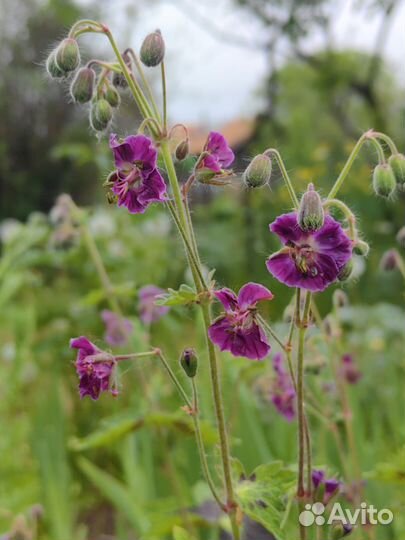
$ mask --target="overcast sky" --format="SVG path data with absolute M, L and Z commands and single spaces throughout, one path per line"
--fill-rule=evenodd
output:
M 266 71 L 266 56 L 258 49 L 240 47 L 216 36 L 212 26 L 208 32 L 203 27 L 210 19 L 215 27 L 247 41 L 260 40 L 263 32 L 256 20 L 247 18 L 246 14 L 231 8 L 231 0 L 208 0 L 204 1 L 186 0 L 161 0 L 144 2 L 139 13 L 131 18 L 131 10 L 126 11 L 124 20 L 118 6 L 126 4 L 126 0 L 116 0 L 106 9 L 105 18 L 114 30 L 122 30 L 123 21 L 127 31 L 117 37 L 119 42 L 129 39 L 135 48 L 139 48 L 143 36 L 149 31 L 159 27 L 164 35 L 167 47 L 167 65 L 169 96 L 169 115 L 174 121 L 195 122 L 210 125 L 223 123 L 236 117 L 247 117 L 260 109 L 260 90 Z M 334 13 L 331 33 L 334 46 L 338 48 L 353 47 L 361 50 L 372 51 L 380 19 L 360 10 L 358 1 L 334 0 Z M 401 81 L 405 83 L 405 1 L 397 9 L 385 51 L 386 58 L 394 67 Z M 304 46 L 310 52 L 320 47 L 320 36 L 312 35 Z M 281 52 L 278 63 L 286 61 Z

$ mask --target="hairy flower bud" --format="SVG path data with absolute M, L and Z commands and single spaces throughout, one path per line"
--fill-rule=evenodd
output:
M 315 231 L 321 228 L 324 222 L 324 212 L 321 199 L 318 193 L 314 188 L 314 184 L 310 183 L 307 190 L 303 195 L 301 199 L 298 211 L 298 224 L 303 231 Z
M 333 294 L 332 298 L 333 304 L 335 308 L 340 308 L 345 307 L 349 305 L 349 301 L 348 297 L 346 293 L 340 289 L 336 289 Z
M 106 89 L 104 97 L 113 108 L 115 108 L 119 107 L 121 100 L 120 94 L 118 92 L 115 87 L 108 85 L 107 89 Z
M 197 371 L 198 359 L 195 350 L 191 348 L 185 348 L 181 356 L 180 361 L 181 366 L 188 377 L 191 378 L 195 377 Z
M 391 167 L 395 177 L 397 184 L 403 189 L 405 186 L 405 155 L 398 153 L 390 156 L 388 162 Z
M 65 38 L 58 46 L 55 51 L 55 59 L 57 64 L 59 68 L 65 72 L 73 71 L 77 68 L 80 63 L 80 54 L 79 47 L 77 41 L 73 38 Z
M 177 161 L 181 161 L 185 159 L 188 156 L 189 152 L 189 141 L 187 137 L 186 139 L 182 140 L 177 146 L 175 150 L 175 156 Z
M 396 239 L 399 245 L 403 248 L 405 248 L 405 226 L 403 226 L 398 232 L 396 236 Z
M 334 523 L 332 527 L 330 535 L 330 540 L 339 540 L 347 536 L 352 532 L 353 528 L 350 524 Z
M 77 72 L 71 84 L 70 89 L 70 93 L 74 101 L 81 104 L 89 102 L 93 96 L 95 80 L 95 72 L 93 69 L 86 67 L 81 67 Z
M 140 54 L 140 58 L 144 65 L 148 67 L 154 67 L 158 65 L 163 61 L 165 53 L 165 44 L 160 30 L 155 30 L 157 31 L 151 33 L 146 36 L 141 47 Z
M 110 104 L 105 99 L 101 99 L 93 102 L 90 112 L 90 121 L 92 128 L 96 131 L 104 131 L 108 126 L 112 118 L 113 113 Z
M 260 154 L 255 156 L 246 169 L 243 175 L 243 179 L 246 185 L 250 188 L 254 188 L 261 187 L 267 184 L 270 180 L 271 175 L 272 167 L 271 159 L 265 154 Z
M 379 164 L 375 167 L 373 175 L 373 187 L 376 194 L 383 197 L 387 198 L 391 196 L 395 190 L 396 184 L 396 179 L 393 170 L 389 164 L 383 163 L 385 164 Z
M 365 257 L 368 255 L 370 248 L 369 244 L 363 240 L 359 239 L 357 239 L 354 244 L 353 248 L 353 252 L 358 255 Z
M 353 269 L 353 259 L 350 259 L 340 270 L 338 276 L 338 280 L 341 282 L 347 281 L 350 277 L 352 273 Z
M 390 249 L 384 253 L 380 261 L 380 269 L 387 272 L 395 270 L 398 266 L 398 263 L 400 256 L 396 249 Z
M 52 51 L 48 57 L 46 61 L 46 70 L 50 77 L 55 79 L 64 77 L 67 73 L 60 68 L 56 62 L 56 56 L 55 51 Z

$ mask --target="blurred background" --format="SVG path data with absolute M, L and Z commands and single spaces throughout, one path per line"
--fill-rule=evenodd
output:
M 269 147 L 278 148 L 299 193 L 312 181 L 326 195 L 361 133 L 370 128 L 389 133 L 402 153 L 405 148 L 405 92 L 404 47 L 405 2 L 398 0 L 208 0 L 200 4 L 189 0 L 88 1 L 44 0 L 0 0 L 0 416 L 4 429 L 0 441 L 0 533 L 20 531 L 19 539 L 98 539 L 167 538 L 181 508 L 202 503 L 207 495 L 199 480 L 192 440 L 178 446 L 172 416 L 150 419 L 152 432 L 85 446 L 82 440 L 107 416 L 113 422 L 135 416 L 145 418 L 150 411 L 175 410 L 177 402 L 155 366 L 145 394 L 139 388 L 139 372 L 126 374 L 123 399 L 96 404 L 78 401 L 68 339 L 83 332 L 101 341 L 104 329 L 99 312 L 107 303 L 82 239 L 74 232 L 57 230 L 49 215 L 59 193 L 69 193 L 78 205 L 91 208 L 88 223 L 123 308 L 136 327 L 132 347 L 163 343 L 174 359 L 191 338 L 200 343 L 193 312 L 172 311 L 170 316 L 148 329 L 138 319 L 137 290 L 150 282 L 167 289 L 190 279 L 184 271 L 182 251 L 170 221 L 157 206 L 137 220 L 107 204 L 101 184 L 113 166 L 106 136 L 97 137 L 89 127 L 87 108 L 71 104 L 66 85 L 48 79 L 44 65 L 48 53 L 79 17 L 91 18 L 108 23 L 122 49 L 131 46 L 138 50 L 146 33 L 160 27 L 166 42 L 170 122 L 188 125 L 193 151 L 198 153 L 210 128 L 224 133 L 236 153 L 235 171 L 241 174 L 253 156 Z M 358 435 L 366 471 L 392 454 L 397 465 L 391 477 L 405 470 L 403 417 L 404 350 L 403 279 L 399 273 L 383 274 L 378 268 L 382 253 L 395 245 L 395 234 L 405 223 L 405 196 L 398 193 L 393 201 L 378 199 L 371 189 L 371 169 L 377 157 L 371 147 L 362 152 L 342 191 L 342 198 L 357 215 L 363 235 L 372 247 L 369 259 L 356 258 L 355 277 L 345 287 L 353 305 L 346 313 L 347 334 L 341 337 L 341 347 L 354 349 L 366 374 L 353 406 L 358 412 Z M 290 207 L 287 193 L 275 171 L 270 190 L 246 190 L 238 180 L 225 189 L 201 186 L 193 194 L 192 209 L 204 263 L 215 270 L 218 282 L 236 289 L 251 279 L 268 285 L 277 296 L 266 314 L 278 322 L 291 298 L 284 288 L 269 277 L 263 261 L 279 244 L 268 232 L 268 223 Z M 267 459 L 294 460 L 294 432 L 260 397 L 251 397 L 257 373 L 245 373 L 246 364 L 237 362 L 235 372 L 224 370 L 228 389 L 241 379 L 240 409 L 236 415 L 237 453 L 250 468 Z M 128 94 L 122 94 L 123 104 L 114 119 L 113 130 L 123 136 L 136 130 L 140 120 Z M 112 59 L 105 39 L 95 36 L 80 39 L 83 58 Z M 333 449 L 324 440 L 319 460 L 339 468 Z M 404 538 L 403 516 L 390 531 L 378 533 L 376 538 Z M 403 484 L 383 491 L 403 510 Z M 331 311 L 331 290 L 318 299 L 322 316 Z M 160 96 L 159 74 L 149 71 L 151 84 Z M 270 442 L 269 425 L 278 432 L 277 442 Z M 364 410 L 375 414 L 376 425 L 370 425 Z M 205 522 L 204 537 L 214 538 Z M 255 427 L 249 419 L 255 415 L 261 420 Z M 207 426 L 207 444 L 214 444 Z M 255 448 L 243 441 L 254 439 Z M 370 496 L 379 497 L 380 486 Z M 184 483 L 191 476 L 192 489 Z M 163 470 L 163 484 L 157 480 Z

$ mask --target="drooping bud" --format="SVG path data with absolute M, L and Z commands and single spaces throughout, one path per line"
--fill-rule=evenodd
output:
M 188 156 L 189 152 L 189 141 L 187 137 L 186 139 L 182 140 L 177 146 L 175 150 L 175 156 L 177 161 L 181 161 L 185 159 Z
M 363 240 L 359 239 L 357 239 L 353 247 L 353 252 L 358 255 L 365 257 L 368 255 L 370 248 L 369 244 Z
M 60 68 L 56 62 L 56 56 L 55 51 L 52 51 L 48 57 L 46 61 L 46 70 L 50 77 L 55 79 L 64 77 L 67 73 L 61 69 Z
M 112 118 L 113 113 L 110 104 L 104 99 L 99 99 L 93 103 L 90 112 L 90 121 L 92 128 L 96 131 L 104 131 L 108 126 Z
M 141 47 L 140 54 L 140 58 L 143 64 L 148 67 L 154 67 L 159 65 L 163 60 L 165 53 L 165 44 L 160 30 L 155 30 L 157 31 L 151 33 L 146 36 Z
M 303 195 L 301 199 L 298 211 L 298 219 L 297 217 L 298 224 L 303 231 L 315 231 L 321 228 L 324 222 L 324 212 L 321 199 L 318 193 L 314 188 L 314 184 L 310 183 L 307 190 Z
M 380 269 L 387 272 L 395 270 L 398 266 L 398 263 L 400 256 L 397 250 L 395 249 L 390 249 L 384 253 L 380 261 Z
M 58 66 L 62 71 L 67 72 L 73 71 L 79 66 L 80 62 L 80 52 L 79 47 L 77 41 L 73 38 L 65 38 L 58 46 L 55 51 L 55 59 Z
M 396 236 L 396 239 L 399 245 L 403 248 L 405 248 L 405 226 L 403 226 L 398 232 Z
M 195 350 L 191 348 L 185 348 L 181 356 L 180 361 L 181 366 L 188 377 L 191 378 L 195 377 L 197 370 L 198 363 L 198 359 Z
M 350 259 L 340 270 L 338 276 L 338 280 L 341 282 L 347 281 L 350 277 L 352 273 L 353 269 L 353 259 Z
M 126 89 L 128 86 L 127 80 L 122 72 L 116 72 L 114 71 L 112 78 L 112 82 L 115 88 Z M 124 51 L 124 53 L 122 53 L 122 58 L 126 65 L 130 72 L 132 69 L 132 64 L 130 55 L 128 51 Z
M 375 167 L 373 175 L 373 187 L 376 194 L 383 197 L 387 198 L 391 196 L 395 190 L 396 184 L 396 179 L 393 170 L 389 164 L 383 163 L 385 164 L 379 164 Z
M 350 524 L 335 523 L 332 526 L 330 534 L 330 540 L 339 540 L 347 536 L 352 532 L 353 528 Z
M 395 177 L 397 183 L 399 187 L 404 188 L 405 180 L 405 155 L 398 153 L 390 156 L 388 162 L 391 167 Z
M 246 169 L 243 175 L 243 179 L 248 188 L 256 188 L 261 187 L 267 184 L 270 180 L 271 175 L 272 167 L 271 159 L 265 154 L 260 154 L 255 156 Z
M 334 307 L 339 309 L 340 308 L 345 307 L 349 305 L 349 301 L 348 297 L 346 293 L 340 289 L 336 289 L 333 294 L 332 298 Z
M 96 75 L 94 70 L 90 68 L 86 67 L 81 67 L 77 72 L 71 84 L 70 89 L 70 93 L 73 100 L 77 103 L 83 104 L 88 102 L 92 99 L 94 90 L 95 78 Z
M 119 107 L 121 100 L 120 94 L 118 92 L 115 87 L 108 85 L 107 89 L 106 89 L 104 97 L 113 108 L 115 108 Z

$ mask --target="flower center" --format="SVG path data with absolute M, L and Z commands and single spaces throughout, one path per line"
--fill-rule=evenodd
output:
M 294 260 L 296 267 L 302 274 L 309 275 L 314 277 L 318 274 L 318 270 L 315 264 L 315 253 L 313 249 L 310 245 L 306 244 L 301 246 L 296 245 L 290 246 L 290 252 L 293 260 Z

